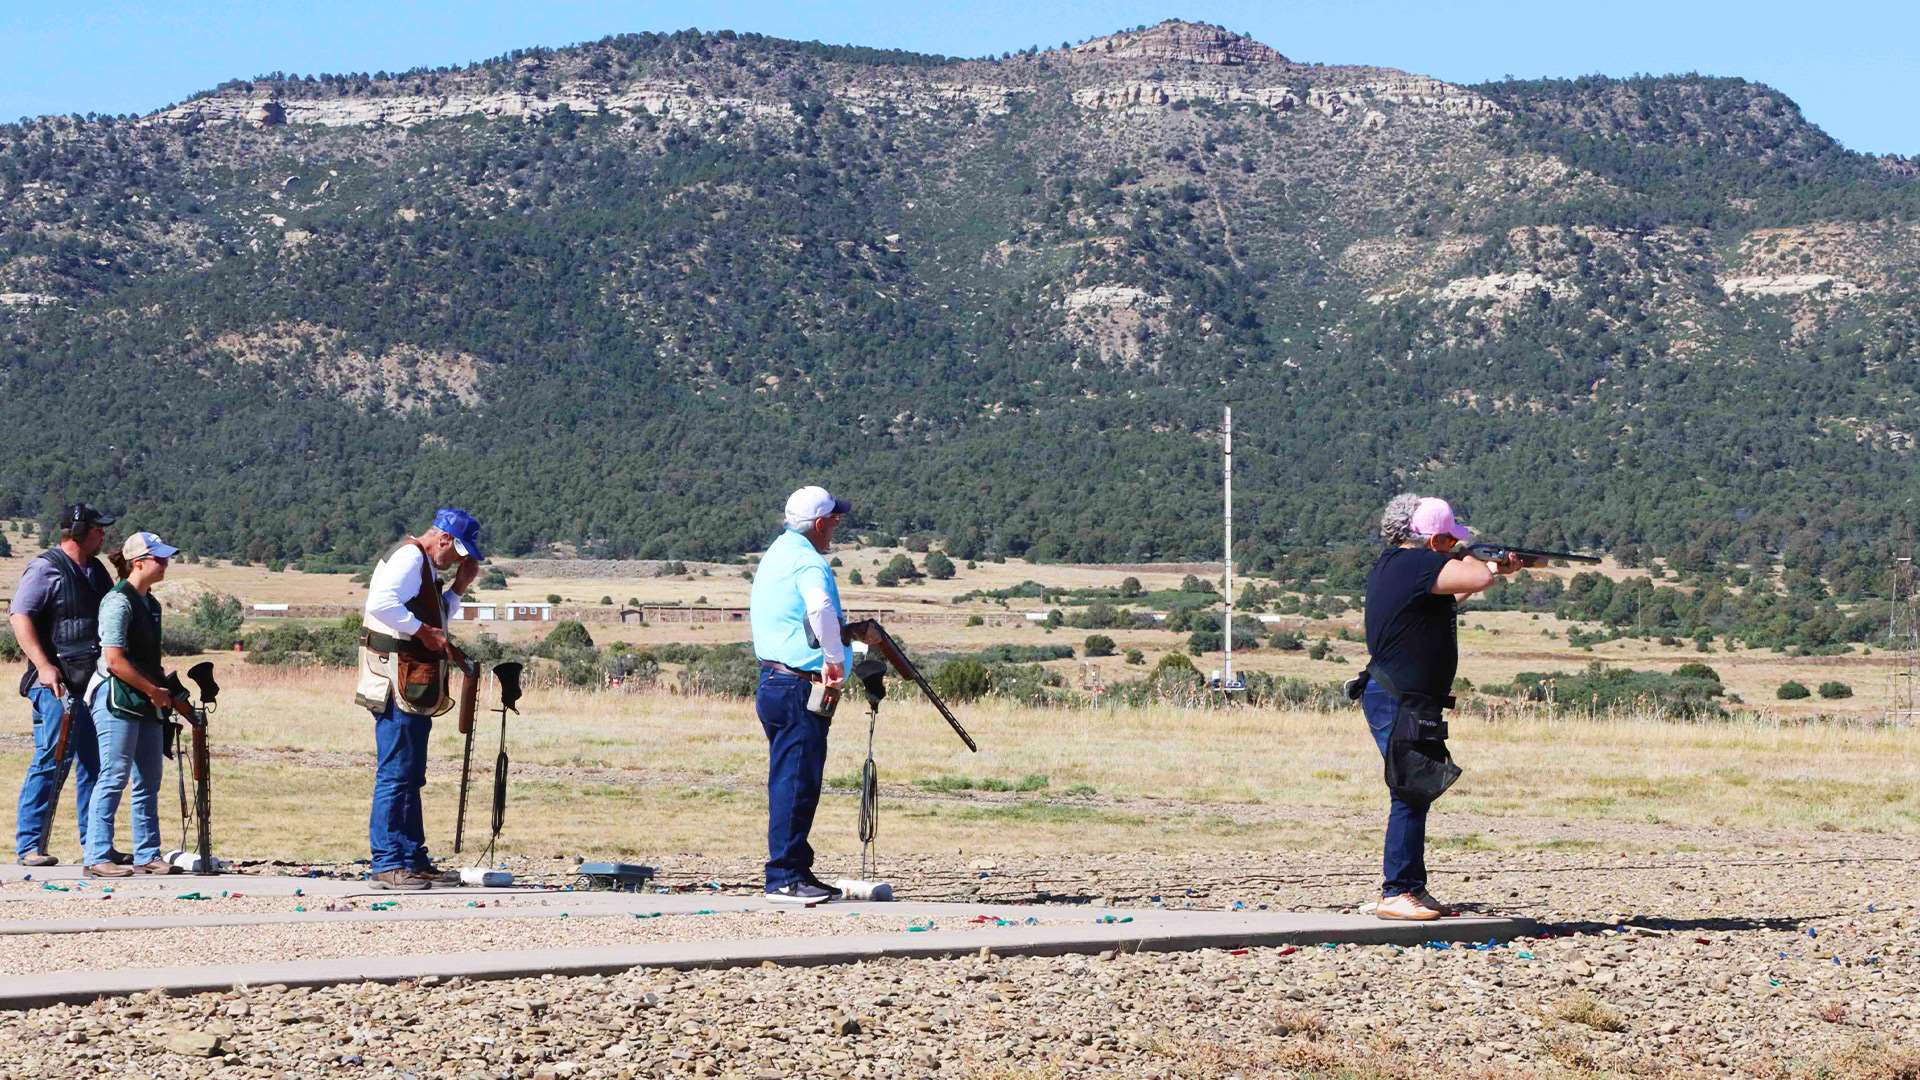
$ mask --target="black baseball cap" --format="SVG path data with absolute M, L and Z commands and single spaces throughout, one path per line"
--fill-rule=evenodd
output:
M 113 516 L 105 514 L 83 503 L 74 503 L 65 507 L 61 520 L 61 530 L 69 530 L 84 525 L 91 526 L 96 525 L 104 527 L 114 524 L 117 519 Z

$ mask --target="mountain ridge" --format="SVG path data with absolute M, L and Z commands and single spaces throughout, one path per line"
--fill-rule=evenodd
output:
M 960 60 L 724 34 L 630 35 L 438 72 L 243 81 L 133 121 L 50 119 L 0 128 L 0 320 L 11 511 L 38 514 L 76 483 L 124 492 L 133 465 L 183 455 L 195 476 L 159 480 L 170 497 L 230 511 L 162 519 L 208 550 L 354 559 L 393 533 L 409 500 L 469 500 L 513 551 L 559 540 L 599 553 L 689 557 L 737 552 L 760 542 L 764 490 L 815 476 L 870 489 L 874 534 L 936 533 L 964 552 L 1123 560 L 1211 553 L 1208 438 L 1221 400 L 1238 401 L 1250 473 L 1242 556 L 1259 565 L 1365 536 L 1368 510 L 1401 485 L 1446 490 L 1480 507 L 1487 526 L 1533 541 L 1688 553 L 1690 561 L 1802 558 L 1845 572 L 1872 559 L 1911 500 L 1920 188 L 1893 163 L 1844 150 L 1776 92 L 1735 78 L 1573 79 L 1457 86 L 1385 68 L 1307 65 L 1219 28 L 1172 22 L 1000 60 Z M 56 372 L 111 373 L 112 401 L 135 355 L 142 396 L 208 419 L 213 445 L 136 432 L 103 461 L 30 439 Z M 816 427 L 836 452 L 791 449 Z

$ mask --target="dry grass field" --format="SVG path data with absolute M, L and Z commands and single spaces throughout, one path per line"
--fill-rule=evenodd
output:
M 1461 621 L 1462 674 L 1477 684 L 1508 682 L 1519 671 L 1577 670 L 1596 660 L 1659 671 L 1704 659 L 1755 714 L 1722 725 L 1680 726 L 1640 720 L 1555 720 L 1532 714 L 1456 723 L 1456 752 L 1469 772 L 1448 806 L 1484 826 L 1464 833 L 1466 844 L 1550 843 L 1531 826 L 1502 837 L 1498 819 L 1909 832 L 1920 826 L 1920 749 L 1914 734 L 1852 723 L 1879 715 L 1888 699 L 1884 656 L 1792 657 L 1754 650 L 1709 653 L 1630 640 L 1573 650 L 1554 616 L 1467 610 Z M 921 855 L 953 850 L 1137 850 L 1175 842 L 1195 851 L 1338 846 L 1379 808 L 1378 761 L 1356 710 L 1324 713 L 1245 708 L 1037 709 L 988 700 L 962 710 L 984 751 L 970 756 L 925 705 L 896 697 L 881 717 L 878 755 L 890 802 L 882 848 Z M 750 702 L 667 693 L 546 689 L 532 693 L 508 730 L 514 782 L 505 849 L 528 857 L 685 852 L 745 855 L 759 844 L 764 745 Z M 362 854 L 372 751 L 368 717 L 352 705 L 349 672 L 265 668 L 232 654 L 218 656 L 227 693 L 217 717 L 221 847 L 242 856 L 340 859 Z M 483 600 L 544 600 L 551 592 L 588 607 L 604 596 L 653 604 L 745 605 L 748 583 L 738 565 L 688 563 L 686 575 L 656 576 L 658 565 L 520 561 L 505 590 L 481 592 Z M 999 604 L 953 602 L 960 594 L 1036 580 L 1059 588 L 1113 586 L 1132 575 L 1151 591 L 1219 568 L 1036 565 L 1013 561 L 960 569 L 956 579 L 888 589 L 848 586 L 849 606 L 1004 614 Z M 256 602 L 360 604 L 365 590 L 347 577 L 216 563 L 179 563 L 159 592 L 175 612 L 209 590 Z M 958 620 L 900 630 L 914 650 L 965 651 L 1002 643 L 1081 645 L 1088 631 L 1031 624 L 966 626 Z M 829 856 L 852 851 L 854 803 L 848 790 L 864 744 L 864 712 L 849 706 L 838 722 L 828 777 L 850 782 L 826 802 L 817 834 Z M 1366 662 L 1362 643 L 1334 638 L 1326 660 L 1264 647 L 1235 655 L 1241 669 L 1337 682 Z M 596 640 L 648 643 L 744 641 L 744 623 L 591 624 Z M 427 803 L 431 835 L 449 838 L 460 743 L 450 716 L 438 721 Z M 1141 676 L 1119 655 L 1049 664 L 1077 689 Z M 1183 646 L 1185 635 L 1162 630 L 1108 631 L 1122 653 L 1138 648 L 1148 663 Z M 1849 681 L 1854 698 L 1778 703 L 1772 692 L 1785 679 Z M 0 788 L 13 789 L 24 759 L 25 732 L 0 727 Z M 836 554 L 869 580 L 898 550 L 846 547 Z M 475 748 L 476 791 L 485 792 L 498 728 L 484 724 Z M 489 623 L 484 631 L 522 641 L 546 633 L 551 624 Z M 20 536 L 0 566 L 0 582 L 16 580 L 33 540 Z M 1323 625 L 1359 633 L 1358 611 Z
M 970 852 L 1229 851 L 1366 846 L 1381 802 L 1378 759 L 1357 712 L 1152 708 L 1037 709 L 988 700 L 961 710 L 983 752 L 969 755 L 925 703 L 895 697 L 882 711 L 876 754 L 885 786 L 882 851 L 921 856 Z M 1643 844 L 1648 825 L 1897 834 L 1920 831 L 1920 741 L 1912 732 L 1864 726 L 1743 721 L 1703 725 L 1531 718 L 1457 722 L 1453 744 L 1468 775 L 1449 797 L 1437 841 L 1469 848 L 1555 846 L 1551 822 L 1580 822 L 1583 836 L 1621 827 L 1623 844 Z M 748 701 L 665 693 L 543 689 L 530 693 L 507 728 L 513 792 L 502 850 L 532 859 L 581 855 L 746 857 L 759 848 L 764 820 L 764 741 Z M 224 690 L 216 722 L 216 818 L 222 851 L 238 857 L 343 860 L 363 856 L 372 749 L 369 718 L 352 704 L 347 672 L 264 668 L 219 656 Z M 815 840 L 828 860 L 855 852 L 853 784 L 865 746 L 864 710 L 850 705 L 837 720 L 827 774 L 835 789 L 823 806 Z M 437 721 L 426 802 L 430 837 L 443 853 L 451 836 L 461 742 L 450 715 Z M 498 723 L 483 715 L 475 746 L 476 807 L 489 789 Z M 0 789 L 15 791 L 28 744 L 17 728 L 0 741 Z M 167 836 L 177 834 L 172 778 L 162 806 Z

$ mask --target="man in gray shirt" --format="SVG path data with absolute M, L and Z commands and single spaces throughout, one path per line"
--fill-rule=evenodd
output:
M 97 733 L 83 694 L 100 656 L 97 625 L 99 602 L 113 586 L 112 578 L 97 558 L 114 518 L 81 503 L 66 506 L 60 522 L 61 542 L 28 563 L 10 607 L 9 624 L 29 663 L 19 691 L 33 706 L 34 754 L 19 795 L 16 824 L 18 861 L 25 866 L 51 866 L 59 862 L 47 850 L 58 800 L 70 768 L 74 772 L 76 811 L 81 845 L 84 850 L 89 804 L 99 768 Z M 128 858 L 115 852 L 115 862 Z

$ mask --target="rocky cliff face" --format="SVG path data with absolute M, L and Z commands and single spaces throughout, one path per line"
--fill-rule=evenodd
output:
M 1084 61 L 1139 61 L 1222 66 L 1236 66 L 1289 63 L 1286 57 L 1266 45 L 1216 26 L 1169 20 L 1144 30 L 1123 32 L 1092 40 L 1067 51 L 1072 59 Z

